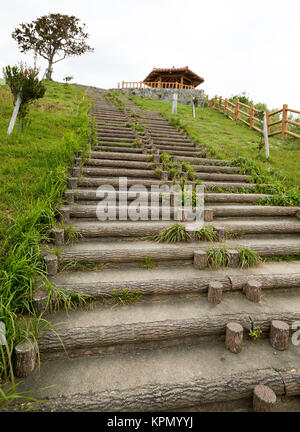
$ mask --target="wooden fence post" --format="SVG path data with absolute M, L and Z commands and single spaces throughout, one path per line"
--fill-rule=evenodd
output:
M 224 102 L 224 115 L 228 114 L 227 113 L 228 99 L 226 98 Z
M 271 123 L 270 116 L 270 112 L 266 111 L 267 127 L 267 131 L 269 137 L 270 134 L 270 121 Z
M 265 150 L 265 154 L 267 160 L 269 157 L 269 149 L 268 132 L 267 116 L 266 112 L 264 112 L 264 116 L 263 125 L 264 132 Z
M 239 99 L 236 99 L 235 109 L 234 120 L 237 121 L 239 120 Z
M 215 95 L 214 102 L 214 107 L 216 110 L 217 106 L 217 95 Z
M 253 128 L 254 124 L 254 107 L 253 103 L 250 107 L 250 114 L 249 119 L 250 127 Z
M 122 81 L 122 90 L 124 87 L 124 81 Z
M 288 113 L 287 115 L 288 105 L 286 104 L 283 105 L 282 120 L 282 137 L 285 138 L 286 138 L 287 134 L 287 127 Z

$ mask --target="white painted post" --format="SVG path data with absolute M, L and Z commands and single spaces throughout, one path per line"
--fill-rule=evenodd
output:
M 21 103 L 21 92 L 20 92 L 17 98 L 14 109 L 10 122 L 8 129 L 7 134 L 10 135 L 14 127 L 15 123 L 19 110 Z
M 192 102 L 193 114 L 193 118 L 195 118 L 195 107 L 194 98 L 192 98 Z
M 174 93 L 173 96 L 172 109 L 172 113 L 175 114 L 177 113 L 177 104 L 178 94 L 176 93 Z
M 265 149 L 265 153 L 267 160 L 269 157 L 269 146 L 268 135 L 267 118 L 266 112 L 264 112 L 264 119 L 263 123 L 264 127 L 264 133 Z

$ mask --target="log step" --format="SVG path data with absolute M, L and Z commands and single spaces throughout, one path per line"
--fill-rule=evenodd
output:
M 213 211 L 215 217 L 243 216 L 251 217 L 254 216 L 295 216 L 300 209 L 299 207 L 292 207 L 270 206 L 260 206 L 256 205 L 252 206 L 246 205 L 224 205 L 220 206 L 211 204 L 209 206 Z
M 157 234 L 164 229 L 168 228 L 173 223 L 170 221 L 110 221 L 106 223 L 86 222 L 79 223 L 78 220 L 74 226 L 80 233 L 83 238 L 107 237 L 122 238 L 126 237 L 133 238 L 141 238 Z M 248 220 L 236 222 L 220 222 L 214 219 L 214 222 L 209 222 L 205 225 L 213 226 L 217 228 L 222 227 L 233 233 L 246 234 L 255 234 L 259 235 L 266 234 L 291 234 L 300 233 L 300 224 L 288 221 L 256 221 L 252 223 Z M 87 209 L 87 212 L 78 212 L 72 210 L 72 216 L 79 218 L 82 214 L 90 218 L 95 217 L 96 211 Z M 181 222 L 184 226 L 187 222 Z
M 55 332 L 48 332 L 41 341 L 39 347 L 41 354 L 45 353 L 60 352 L 65 355 L 64 349 L 73 351 L 100 348 L 129 344 L 137 344 L 135 348 L 138 352 L 138 345 L 146 343 L 152 343 L 152 348 L 161 349 L 168 340 L 168 347 L 173 345 L 184 344 L 188 341 L 191 345 L 209 340 L 215 341 L 218 337 L 224 339 L 226 324 L 232 321 L 241 325 L 247 338 L 250 329 L 261 329 L 263 337 L 268 337 L 272 320 L 279 320 L 289 325 L 300 319 L 300 300 L 298 290 L 290 292 L 287 300 L 285 293 L 277 292 L 276 296 L 265 292 L 263 301 L 258 305 L 248 300 L 243 293 L 226 293 L 226 300 L 213 309 L 207 300 L 207 296 L 199 296 L 190 300 L 186 299 L 169 300 L 161 303 L 154 302 L 150 303 L 142 302 L 133 303 L 130 308 L 122 306 L 95 306 L 92 311 L 79 311 L 68 313 L 58 313 L 50 320 L 55 326 Z
M 166 267 L 147 269 L 141 267 L 132 269 L 126 268 L 111 269 L 107 268 L 100 271 L 85 272 L 81 271 L 71 271 L 59 273 L 49 279 L 57 288 L 91 295 L 98 299 L 107 295 L 113 295 L 114 291 L 127 289 L 131 292 L 139 291 L 142 296 L 148 296 L 149 302 L 155 296 L 181 296 L 192 296 L 205 295 L 208 291 L 209 284 L 215 281 L 222 284 L 224 295 L 224 303 L 229 292 L 242 292 L 248 281 L 254 279 L 262 284 L 263 294 L 267 293 L 277 295 L 277 291 L 290 289 L 299 291 L 300 287 L 299 261 L 291 261 L 286 263 L 280 269 L 281 273 L 277 275 L 278 264 L 273 262 L 263 263 L 258 267 L 245 270 L 234 268 L 216 271 L 207 269 L 200 272 L 191 265 L 187 265 L 173 269 Z
M 204 411 L 213 409 L 231 411 L 238 401 L 245 401 L 247 410 L 251 410 L 254 387 L 260 384 L 268 386 L 274 391 L 278 399 L 282 396 L 292 397 L 300 394 L 299 380 L 300 376 L 297 346 L 274 356 L 274 351 L 266 339 L 256 341 L 245 341 L 242 352 L 236 356 L 224 348 L 224 341 L 217 341 L 213 344 L 207 343 L 188 349 L 180 346 L 153 351 L 149 350 L 137 354 L 117 352 L 107 356 L 100 355 L 74 359 L 62 359 L 45 363 L 39 373 L 29 377 L 17 387 L 20 392 L 32 390 L 31 396 L 39 400 L 46 400 L 49 405 L 42 404 L 38 407 L 39 411 L 86 411 L 105 412 L 154 411 L 189 410 Z
M 83 167 L 81 171 L 84 176 L 98 177 L 105 176 L 119 177 L 122 176 L 132 177 L 149 178 L 160 178 L 160 175 L 155 173 L 153 170 L 141 169 L 118 168 L 113 167 L 109 168 L 87 167 Z
M 163 244 L 152 242 L 134 241 L 136 242 L 125 241 L 111 243 L 102 239 L 96 242 L 84 242 L 63 247 L 60 256 L 61 261 L 76 259 L 79 262 L 123 263 L 126 262 L 130 263 L 142 262 L 146 256 L 150 256 L 157 264 L 161 265 L 163 261 L 172 262 L 174 266 L 178 260 L 192 261 L 194 257 L 194 250 L 200 250 L 206 251 L 207 247 L 211 247 L 211 243 L 207 242 L 201 242 L 178 244 Z M 281 255 L 299 255 L 300 251 L 300 238 L 296 236 L 288 239 L 275 239 L 271 241 L 268 239 L 259 239 L 231 240 L 226 242 L 228 248 L 233 249 L 244 246 L 250 248 L 262 257 Z

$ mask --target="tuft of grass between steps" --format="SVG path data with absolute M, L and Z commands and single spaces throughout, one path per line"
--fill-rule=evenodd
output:
M 211 247 L 206 250 L 207 260 L 208 267 L 216 270 L 219 269 L 229 267 L 230 263 L 230 255 L 229 251 L 226 246 L 221 244 L 217 247 Z M 237 249 L 239 253 L 239 262 L 238 264 L 239 268 L 247 268 L 255 266 L 262 262 L 262 260 L 257 253 L 249 248 L 245 247 L 239 247 Z
M 32 296 L 38 284 L 38 277 L 45 277 L 45 270 L 40 247 L 41 242 L 50 242 L 51 230 L 56 224 L 57 209 L 61 205 L 66 187 L 67 167 L 73 165 L 73 155 L 80 150 L 87 151 L 90 132 L 88 111 L 92 104 L 82 90 L 73 85 L 66 86 L 53 82 L 46 82 L 46 97 L 33 104 L 30 111 L 30 123 L 20 135 L 16 130 L 8 137 L 6 133 L 13 107 L 11 94 L 6 86 L 0 87 L 0 106 L 1 110 L 0 125 L 0 153 L 1 159 L 0 178 L 0 320 L 5 324 L 7 345 L 0 345 L 0 383 L 4 384 L 10 377 L 12 385 L 6 393 L 1 389 L 0 404 L 13 401 L 18 395 L 13 376 L 12 361 L 13 348 L 25 338 L 37 338 L 36 332 L 40 333 L 51 325 L 44 319 L 35 315 L 32 305 Z M 21 331 L 21 317 L 26 315 L 32 326 L 31 330 Z
M 132 97 L 133 101 L 142 109 L 158 111 L 167 118 L 174 127 L 186 131 L 194 142 L 200 142 L 210 156 L 222 159 L 235 161 L 236 165 L 242 169 L 249 168 L 252 179 L 262 183 L 263 179 L 267 180 L 275 186 L 273 193 L 285 193 L 299 189 L 300 179 L 300 140 L 291 138 L 284 139 L 278 136 L 270 138 L 270 158 L 266 160 L 264 154 L 264 150 L 260 148 L 260 134 L 251 129 L 242 123 L 232 121 L 219 112 L 210 108 L 197 107 L 195 120 L 192 116 L 192 108 L 178 103 L 178 114 L 171 114 L 171 103 L 145 98 Z M 262 191 L 260 193 L 272 193 Z M 240 157 L 244 160 L 242 164 Z

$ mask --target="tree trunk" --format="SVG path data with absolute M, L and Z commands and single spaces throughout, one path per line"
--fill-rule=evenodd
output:
M 52 74 L 53 70 L 52 67 L 53 63 L 53 59 L 52 58 L 48 60 L 48 67 L 46 73 L 46 79 L 48 80 L 52 80 Z

